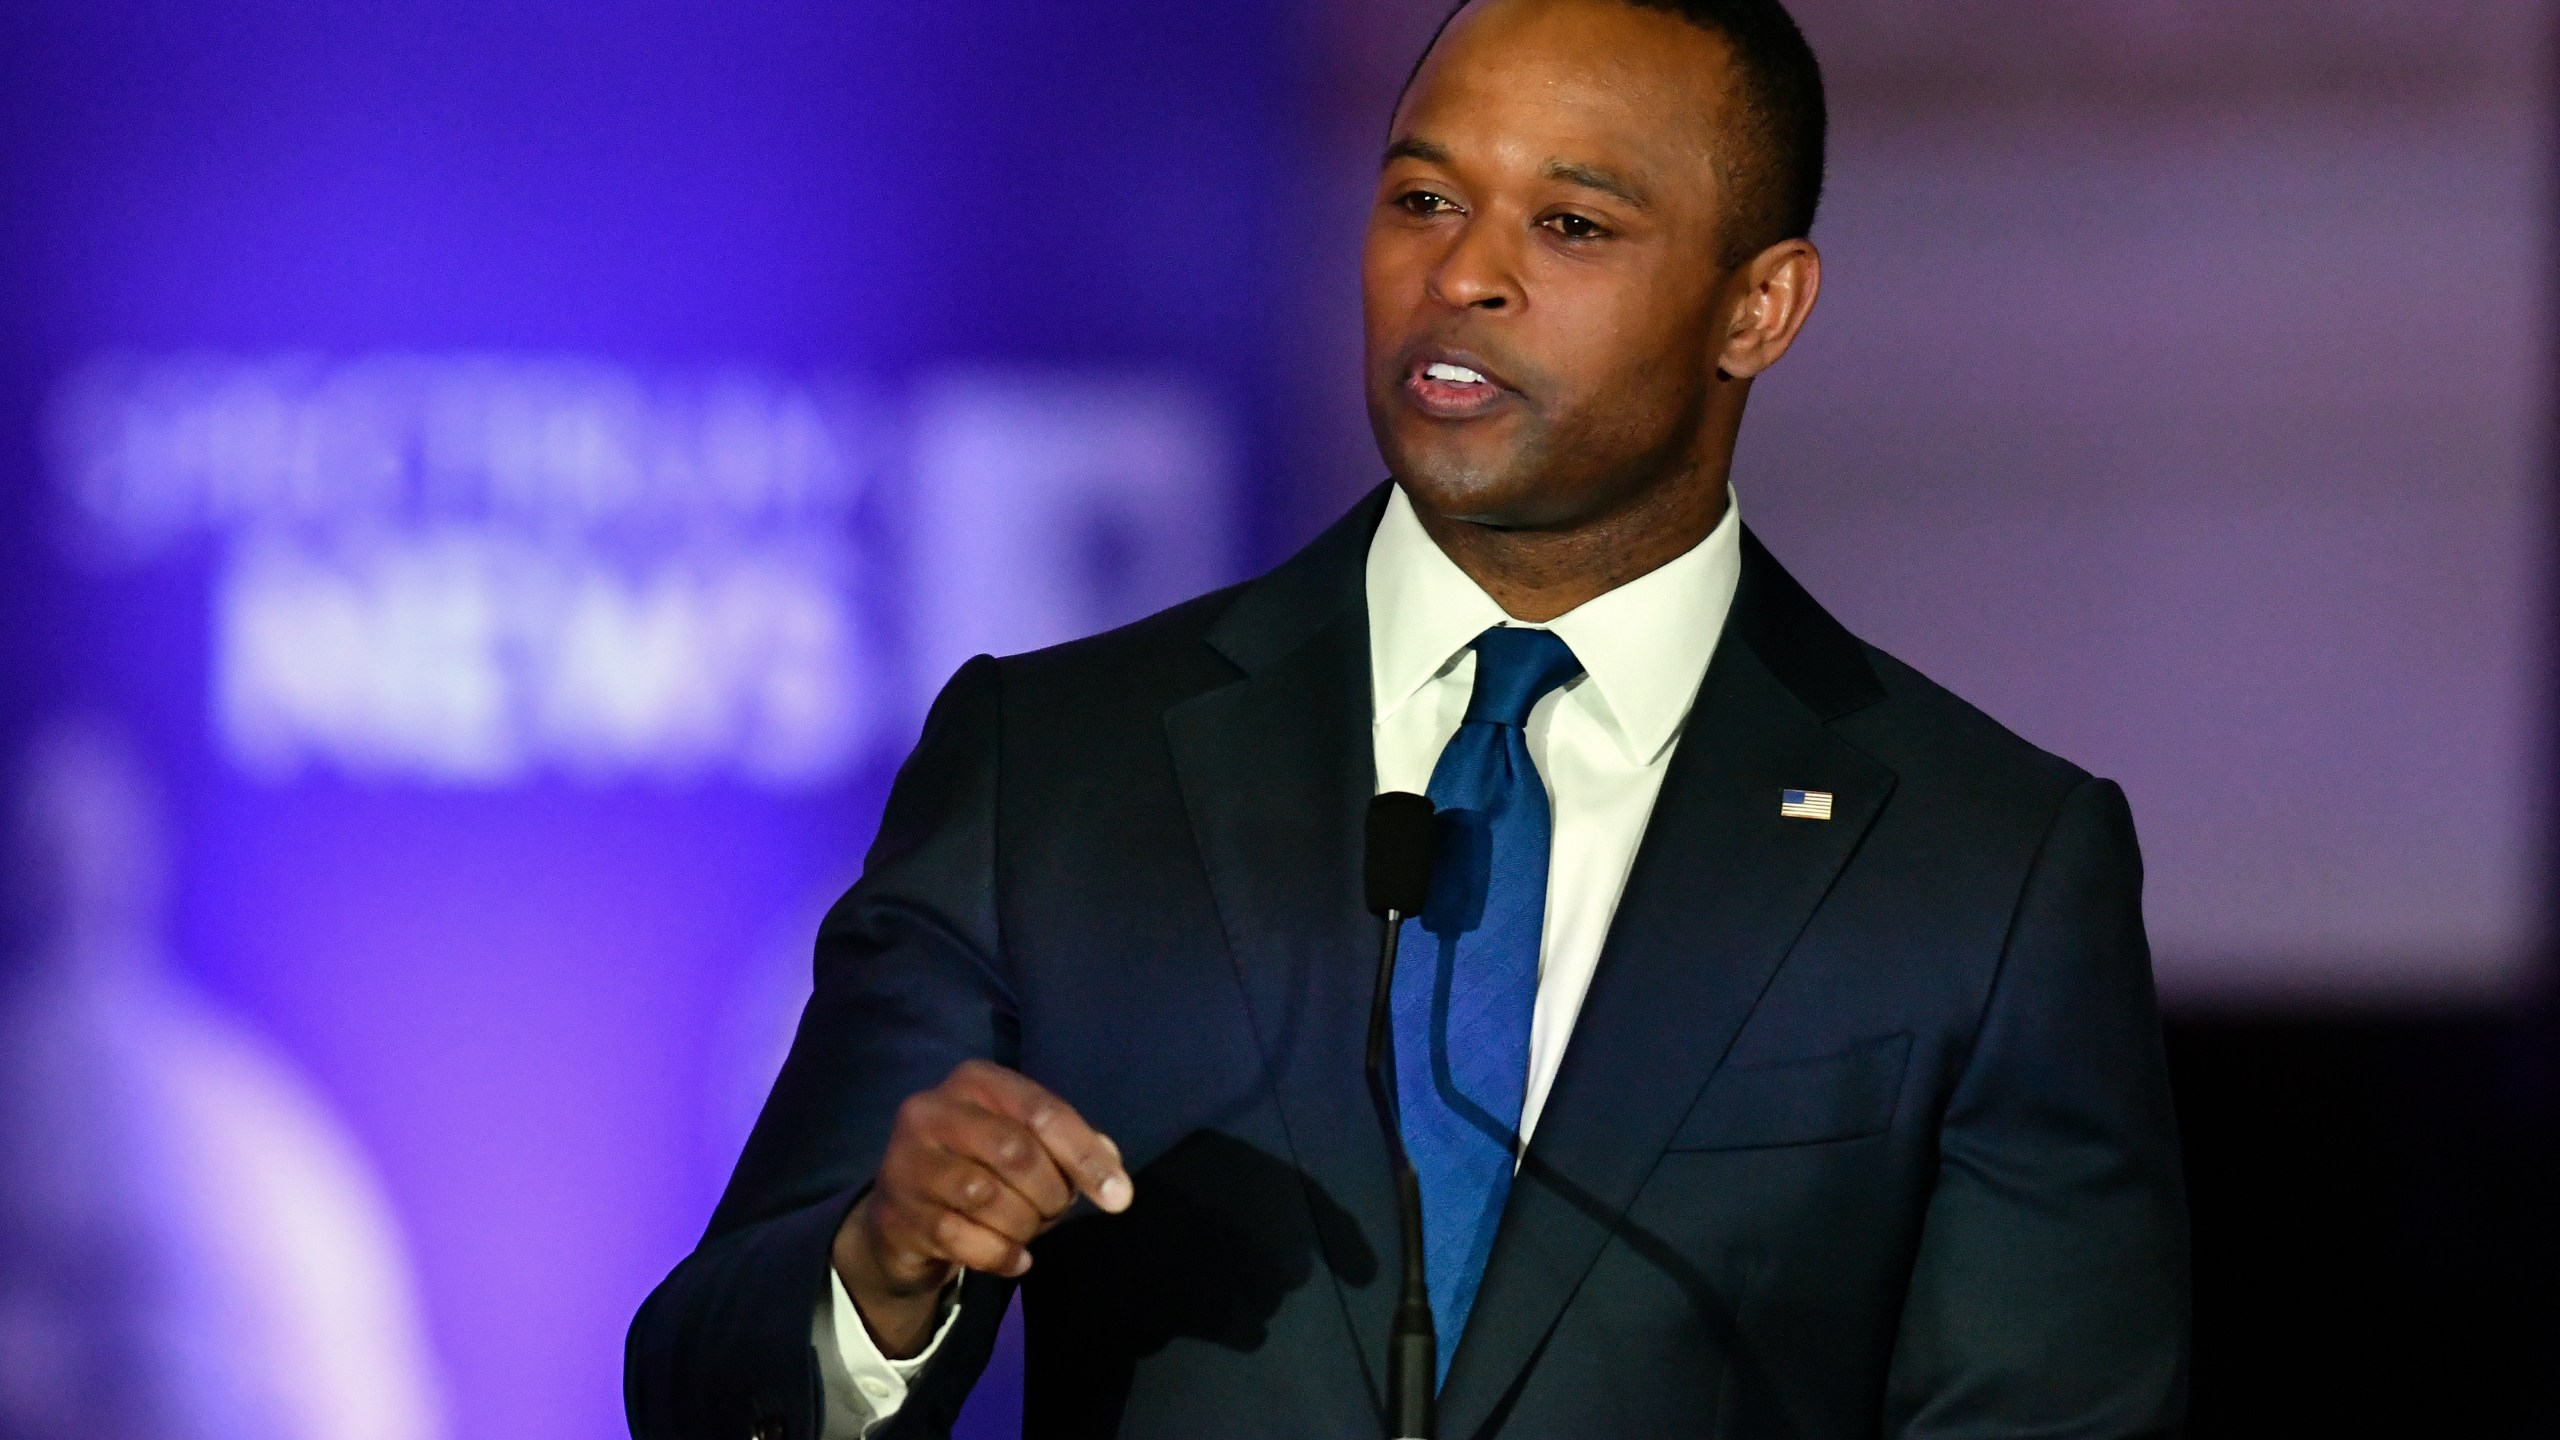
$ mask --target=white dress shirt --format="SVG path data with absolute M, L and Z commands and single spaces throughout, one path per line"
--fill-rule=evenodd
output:
M 1730 495 L 1725 517 L 1706 539 L 1676 559 L 1539 627 L 1559 634 L 1582 664 L 1584 675 L 1540 700 L 1525 725 L 1527 746 L 1549 792 L 1553 843 L 1521 1132 L 1525 1142 L 1545 1105 L 1671 757 L 1730 611 L 1741 569 L 1739 505 Z M 1440 753 L 1463 720 L 1474 680 L 1473 640 L 1486 629 L 1516 622 L 1430 540 L 1401 487 L 1396 487 L 1367 554 L 1365 583 L 1369 614 L 1375 771 L 1379 790 L 1425 792 Z M 812 1332 L 825 1380 L 825 1440 L 860 1440 L 898 1412 L 913 1376 L 928 1362 L 957 1317 L 956 1305 L 924 1353 L 906 1362 L 883 1357 L 832 1270 L 828 1296 L 819 1305 Z
M 1540 700 L 1526 721 L 1527 746 L 1549 793 L 1553 844 L 1520 1136 L 1527 1141 L 1546 1102 L 1677 740 L 1724 625 L 1740 576 L 1739 504 L 1731 503 L 1715 531 L 1682 556 L 1545 624 L 1571 648 L 1586 674 Z M 1484 629 L 1515 622 L 1428 537 L 1399 486 L 1371 545 L 1367 564 L 1376 772 L 1379 789 L 1424 792 L 1440 753 L 1461 724 L 1472 692 L 1476 658 L 1470 644 Z

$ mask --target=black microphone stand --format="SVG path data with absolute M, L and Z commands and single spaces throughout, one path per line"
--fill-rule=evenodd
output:
M 1401 1138 L 1391 1022 L 1393 981 L 1401 927 L 1407 917 L 1419 911 L 1427 895 L 1432 835 L 1432 806 L 1425 797 L 1390 792 L 1372 800 L 1367 834 L 1369 906 L 1385 922 L 1366 1047 L 1367 1080 L 1396 1185 L 1403 1278 L 1390 1334 L 1386 1379 L 1388 1432 L 1392 1440 L 1434 1440 L 1437 1369 L 1437 1344 L 1427 1285 L 1419 1182 Z

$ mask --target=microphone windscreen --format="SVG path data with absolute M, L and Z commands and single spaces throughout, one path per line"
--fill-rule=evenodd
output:
M 1372 798 L 1366 820 L 1365 890 L 1368 909 L 1382 917 L 1392 910 L 1407 917 L 1421 912 L 1429 890 L 1434 834 L 1434 806 L 1427 797 L 1407 792 L 1388 792 Z

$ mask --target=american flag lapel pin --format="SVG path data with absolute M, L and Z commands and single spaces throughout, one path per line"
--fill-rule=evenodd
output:
M 1781 818 L 1822 821 L 1829 821 L 1833 815 L 1834 796 L 1831 792 L 1788 789 L 1782 792 Z

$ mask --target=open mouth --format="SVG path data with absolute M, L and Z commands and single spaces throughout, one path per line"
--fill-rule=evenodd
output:
M 1462 419 L 1480 415 L 1500 405 L 1513 392 L 1485 372 L 1459 360 L 1426 357 L 1419 360 L 1409 369 L 1404 389 L 1416 407 L 1435 418 Z

